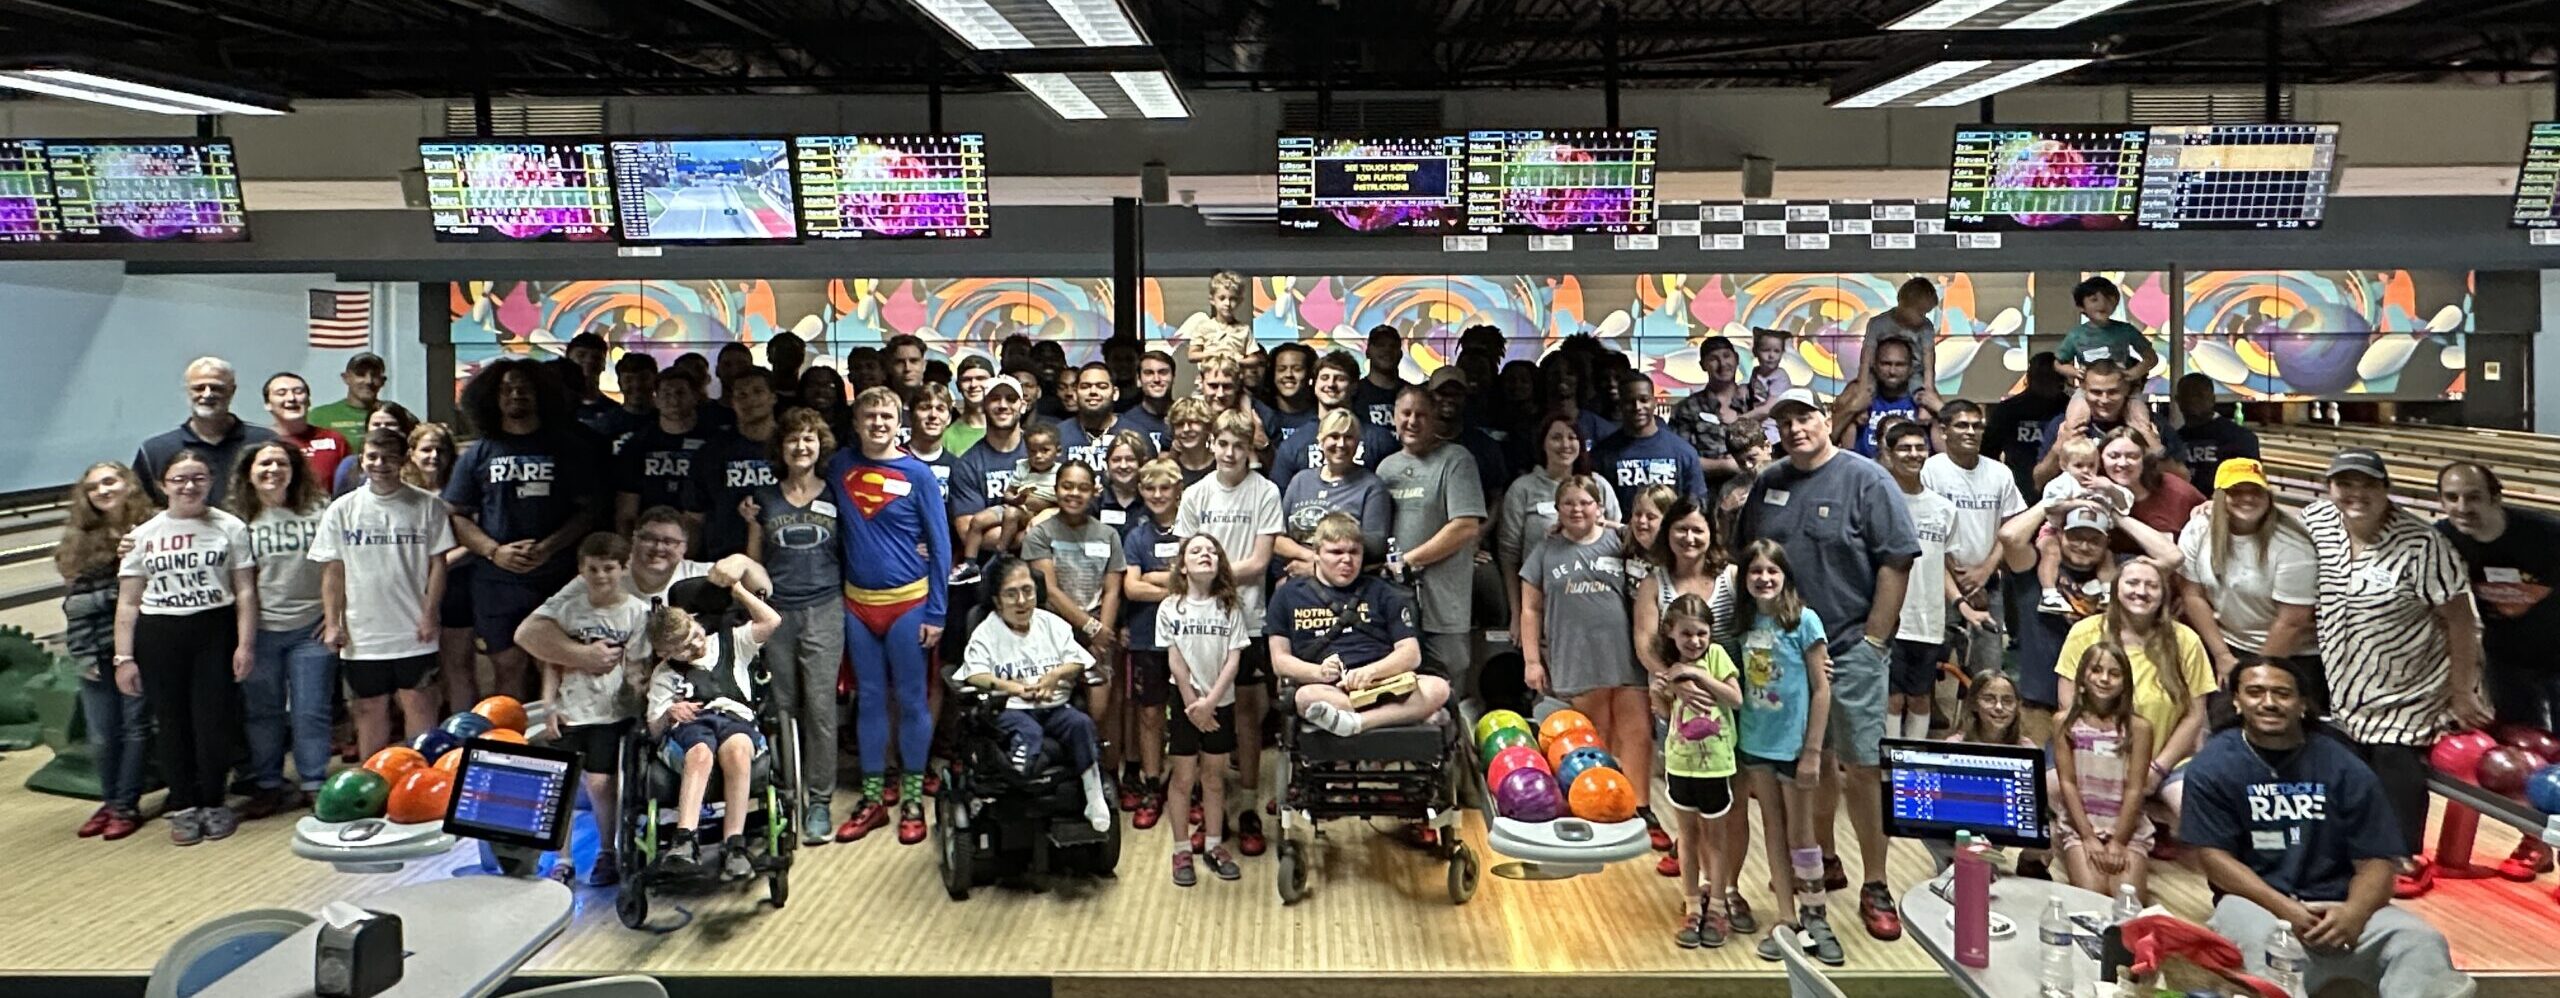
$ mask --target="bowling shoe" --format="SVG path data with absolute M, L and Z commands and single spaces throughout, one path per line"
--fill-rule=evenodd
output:
M 103 833 L 113 815 L 112 807 L 102 805 L 77 829 L 77 837 L 86 838 L 97 837 Z
M 2432 891 L 2435 884 L 2435 876 L 2431 860 L 2421 857 L 2414 861 L 2413 865 L 2396 875 L 2394 881 L 2394 898 L 2404 900 L 2421 897 Z
M 2539 874 L 2552 871 L 2554 864 L 2549 848 L 2536 841 L 2521 841 L 2514 852 L 2499 865 L 2498 870 L 2501 877 L 2516 882 L 2529 882 L 2537 878 Z
M 888 821 L 888 811 L 885 805 L 877 801 L 865 800 L 860 802 L 854 811 L 835 831 L 836 842 L 851 842 L 861 839 L 871 831 L 885 826 Z
M 1261 816 L 1250 808 L 1241 812 L 1236 822 L 1240 851 L 1247 857 L 1257 857 L 1263 854 L 1267 847 Z
M 1680 873 L 1680 863 L 1676 852 L 1663 854 L 1657 864 L 1657 873 L 1664 877 L 1678 877 Z
M 922 802 L 917 800 L 911 800 L 901 805 L 897 836 L 900 843 L 904 845 L 913 845 L 923 842 L 927 836 L 927 829 Z
M 1902 923 L 1889 889 L 1883 883 L 1869 883 L 1861 890 L 1860 913 L 1866 931 L 1877 940 L 1888 942 L 1899 940 L 1903 934 Z

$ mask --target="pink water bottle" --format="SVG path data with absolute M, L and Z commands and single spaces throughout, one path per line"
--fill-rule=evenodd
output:
M 1959 841 L 1954 857 L 1954 920 L 1955 954 L 1958 963 L 1967 967 L 1984 968 L 1990 963 L 1989 936 L 1989 891 L 1991 871 L 1987 844 L 1966 833 L 1959 833 Z

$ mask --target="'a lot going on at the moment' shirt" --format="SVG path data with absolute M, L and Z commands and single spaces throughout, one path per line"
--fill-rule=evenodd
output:
M 1950 500 L 1957 514 L 1947 550 L 1959 566 L 1970 568 L 1979 564 L 1993 552 L 1999 523 L 2028 508 L 2010 468 L 1986 456 L 1977 458 L 1972 469 L 1965 469 L 1944 453 L 1932 455 L 1923 466 L 1921 477 L 1924 488 Z
M 616 492 L 637 496 L 639 510 L 663 505 L 698 513 L 703 511 L 700 498 L 692 494 L 693 469 L 696 455 L 725 433 L 697 421 L 694 427 L 682 433 L 670 433 L 660 425 L 652 425 L 637 433 L 618 454 L 615 481 Z
M 1704 497 L 1708 490 L 1697 450 L 1676 434 L 1658 428 L 1650 436 L 1639 437 L 1624 431 L 1601 440 L 1593 450 L 1593 467 L 1614 492 L 1620 509 L 1632 508 L 1634 495 L 1652 485 L 1669 485 L 1683 496 Z
M 2548 675 L 2560 669 L 2560 658 L 2552 654 L 2560 645 L 2560 600 L 2553 599 L 2555 584 L 2560 584 L 2560 518 L 2542 511 L 2508 505 L 2506 531 L 2494 542 L 2482 543 L 2466 537 L 2448 523 L 2439 522 L 2435 528 L 2448 539 L 2466 563 L 2479 613 L 2488 667 L 2514 674 Z
M 258 580 L 260 630 L 281 631 L 309 628 L 322 618 L 322 566 L 306 557 L 320 524 L 325 506 L 302 512 L 280 507 L 267 507 L 249 524 L 251 544 L 260 570 Z
M 1216 599 L 1197 599 L 1178 594 L 1162 602 L 1156 618 L 1156 642 L 1179 656 L 1190 673 L 1194 695 L 1204 695 L 1212 688 L 1229 652 L 1240 651 L 1251 643 L 1240 602 L 1234 609 L 1223 608 Z M 1234 685 L 1231 681 L 1214 706 L 1225 707 L 1234 703 Z
M 608 673 L 598 674 L 561 667 L 558 684 L 563 723 L 581 725 L 609 723 L 637 716 L 641 704 L 630 670 L 645 668 L 650 657 L 646 629 L 650 608 L 647 600 L 618 589 L 603 606 L 597 606 L 583 586 L 557 594 L 541 605 L 535 616 L 552 619 L 571 640 L 581 643 L 606 643 L 623 645 L 624 660 Z
M 739 512 L 740 501 L 778 480 L 770 462 L 769 442 L 752 440 L 734 433 L 717 434 L 693 456 L 686 508 L 701 510 L 704 516 L 700 536 L 702 556 L 713 559 L 744 552 L 747 526 Z
M 1445 442 L 1421 457 L 1404 450 L 1391 455 L 1380 467 L 1379 477 L 1386 482 L 1394 508 L 1393 529 L 1390 535 L 1406 556 L 1430 540 L 1445 525 L 1460 518 L 1485 518 L 1489 513 L 1472 455 L 1462 448 Z M 1417 600 L 1422 629 L 1429 634 L 1464 633 L 1470 625 L 1474 566 L 1470 550 L 1462 550 L 1421 569 Z
M 1214 473 L 1184 490 L 1176 516 L 1174 537 L 1205 533 L 1214 538 L 1226 553 L 1231 565 L 1245 561 L 1261 537 L 1276 537 L 1285 528 L 1279 491 L 1269 480 L 1247 473 L 1235 487 L 1227 487 Z M 1236 581 L 1252 636 L 1262 636 L 1257 626 L 1266 601 L 1264 579 L 1238 576 Z
M 1579 543 L 1560 533 L 1545 536 L 1527 551 L 1518 573 L 1523 585 L 1535 587 L 1543 599 L 1543 617 L 1539 639 L 1549 691 L 1567 699 L 1601 688 L 1644 685 L 1644 674 L 1635 661 L 1627 597 L 1631 585 L 1620 555 L 1626 543 L 1617 533 L 1601 529 L 1589 543 Z
M 1945 641 L 1947 601 L 1946 590 L 1946 561 L 1958 513 L 1951 500 L 1925 489 L 1917 493 L 1902 493 L 1920 548 L 1909 575 L 1896 636 L 1900 640 L 1939 645 Z
M 1068 662 L 1087 667 L 1096 661 L 1078 641 L 1072 627 L 1061 618 L 1045 610 L 1035 609 L 1026 632 L 1016 632 L 1000 615 L 988 614 L 970 634 L 957 678 L 964 680 L 986 674 L 1015 683 L 1026 683 Z M 1061 706 L 1067 703 L 1072 682 L 1056 685 L 1047 701 L 1036 703 L 1008 695 L 1007 709 L 1022 710 Z
M 586 509 L 595 494 L 593 467 L 575 435 L 566 432 L 523 435 L 493 433 L 471 444 L 462 454 L 442 496 L 456 513 L 472 518 L 479 529 L 499 544 L 544 539 Z M 538 577 L 566 574 L 574 569 L 575 544 L 564 544 L 552 560 L 533 574 Z M 492 562 L 477 569 L 502 575 L 509 574 Z
M 388 496 L 375 493 L 369 483 L 331 503 L 322 516 L 307 558 L 315 564 L 342 563 L 345 580 L 344 622 L 348 644 L 340 656 L 349 661 L 395 660 L 436 653 L 438 641 L 418 638 L 418 624 L 433 613 L 424 597 L 432 561 L 456 546 L 447 506 L 430 492 L 402 483 Z M 461 583 L 448 577 L 447 588 Z
M 2242 730 L 2233 727 L 2210 736 L 2183 771 L 2186 786 L 2178 836 L 2183 843 L 2226 851 L 2277 892 L 2309 903 L 2346 901 L 2357 861 L 2404 858 L 2406 849 L 2375 776 L 2348 745 L 2324 733 L 2310 733 L 2302 747 L 2286 753 L 2251 746 Z
M 2436 607 L 2469 594 L 2468 575 L 2452 545 L 2407 510 L 2395 507 L 2389 513 L 2378 542 L 2352 551 L 2343 514 L 2327 499 L 2311 502 L 2302 515 L 2319 559 L 2316 628 L 2320 652 L 2329 681 L 2333 724 L 2345 736 L 2363 744 L 2428 745 L 2450 724 L 2450 660 L 2447 636 L 2436 616 Z
M 1337 589 L 1313 577 L 1294 577 L 1281 584 L 1272 599 L 1265 628 L 1270 636 L 1288 639 L 1292 655 L 1312 663 L 1337 654 L 1347 668 L 1361 667 L 1384 659 L 1401 640 L 1418 638 L 1413 608 L 1393 586 L 1375 575 L 1357 575 L 1349 586 Z M 1426 658 L 1417 665 L 1418 672 L 1436 674 L 1435 666 Z
M 139 612 L 150 615 L 184 615 L 236 603 L 231 572 L 257 566 L 247 525 L 230 513 L 215 507 L 198 518 L 176 518 L 163 511 L 127 534 L 132 546 L 119 565 L 118 577 L 144 579 Z
M 1064 516 L 1053 516 L 1032 526 L 1024 535 L 1021 554 L 1027 562 L 1051 561 L 1052 567 L 1048 581 L 1087 613 L 1100 609 L 1106 578 L 1117 576 L 1127 566 L 1118 531 L 1090 516 L 1079 526 L 1068 526 Z
M 778 484 L 756 490 L 762 534 L 762 562 L 774 587 L 770 605 L 782 610 L 800 610 L 840 598 L 843 579 L 843 557 L 838 535 L 840 510 L 823 488 L 804 506 L 792 506 Z
M 1178 558 L 1179 536 L 1170 526 L 1159 526 L 1151 514 L 1140 512 L 1135 515 L 1140 522 L 1130 529 L 1124 540 L 1126 566 L 1142 573 L 1151 573 L 1168 569 Z M 1128 648 L 1133 651 L 1155 651 L 1163 649 L 1156 641 L 1156 620 L 1160 607 L 1160 603 L 1144 600 L 1124 601 L 1124 619 L 1129 638 Z M 1257 630 L 1249 619 L 1245 624 L 1248 635 Z M 1177 576 L 1171 583 L 1178 588 L 1182 583 Z
M 1862 639 L 1873 601 L 1878 568 L 1893 561 L 1916 558 L 1921 549 L 1897 484 L 1880 466 L 1868 459 L 1842 450 L 1811 472 L 1799 470 L 1790 460 L 1774 460 L 1762 470 L 1743 509 L 1743 523 L 1734 541 L 1737 550 L 1750 539 L 1767 538 L 1777 540 L 1787 552 L 1792 579 L 1806 606 L 1820 616 L 1835 658 Z

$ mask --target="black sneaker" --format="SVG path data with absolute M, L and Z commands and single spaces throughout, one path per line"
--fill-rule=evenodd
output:
M 1182 887 L 1191 887 L 1197 884 L 1194 854 L 1187 850 L 1174 853 L 1171 861 L 1172 865 L 1171 879 L 1176 885 Z
M 621 879 L 616 852 L 598 852 L 588 877 L 588 885 L 595 887 L 609 887 L 617 885 Z
M 1230 881 L 1238 880 L 1242 874 L 1240 868 L 1230 854 L 1224 843 L 1212 848 L 1205 854 L 1205 861 L 1213 873 L 1220 879 Z

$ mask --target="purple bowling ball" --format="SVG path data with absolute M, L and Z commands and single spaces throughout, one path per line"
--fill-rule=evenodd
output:
M 2278 375 L 2293 392 L 2314 395 L 2341 393 L 2357 383 L 2357 368 L 2373 338 L 2370 325 L 2353 313 L 2339 311 L 2327 314 L 2315 313 L 2297 315 L 2289 326 L 2264 317 L 2253 322 L 2249 335 L 2273 358 Z
M 1495 790 L 1495 806 L 1500 816 L 1523 822 L 1548 822 L 1565 811 L 1563 794 L 1554 777 L 1543 771 L 1524 767 L 1510 773 Z

